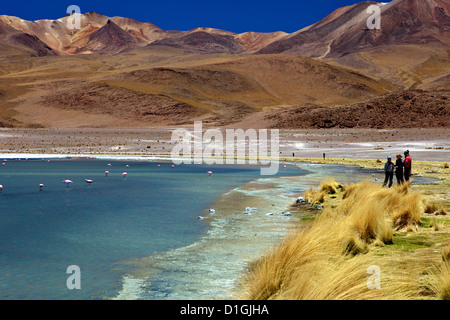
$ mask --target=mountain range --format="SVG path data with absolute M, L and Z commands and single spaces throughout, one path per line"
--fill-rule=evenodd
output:
M 388 3 L 366 1 L 337 9 L 315 24 L 290 34 L 280 31 L 269 33 L 248 32 L 240 34 L 208 27 L 201 27 L 187 31 L 163 30 L 153 24 L 122 17 L 107 17 L 95 12 L 80 15 L 80 29 L 69 29 L 68 16 L 55 20 L 28 21 L 12 16 L 0 15 L 0 126 L 18 127 L 137 126 L 184 125 L 198 119 L 213 125 L 255 125 L 254 118 L 261 126 L 300 127 L 380 127 L 417 126 L 421 123 L 417 116 L 411 122 L 411 107 L 395 116 L 405 119 L 388 123 L 370 116 L 371 121 L 347 121 L 326 122 L 304 120 L 321 110 L 327 110 L 339 117 L 349 109 L 363 117 L 368 105 L 380 100 L 400 109 L 405 103 L 405 92 L 423 102 L 417 108 L 432 110 L 439 122 L 428 117 L 427 126 L 450 126 L 448 95 L 450 88 L 450 2 L 446 0 L 394 0 Z M 369 6 L 376 6 L 380 9 L 381 29 L 368 29 Z M 294 111 L 296 121 L 287 121 L 282 116 L 292 116 Z

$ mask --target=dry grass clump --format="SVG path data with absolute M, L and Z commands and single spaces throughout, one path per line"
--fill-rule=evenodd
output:
M 443 262 L 436 272 L 435 276 L 434 291 L 439 300 L 450 300 L 450 263 L 448 260 Z
M 438 294 L 439 299 L 446 300 L 450 300 L 450 263 L 446 263 L 443 268 L 441 276 L 441 280 L 439 286 L 439 296 Z
M 381 290 L 370 290 L 367 285 L 367 281 L 370 276 L 367 272 L 368 267 L 375 264 L 372 257 L 365 255 L 350 256 L 341 253 L 348 236 L 342 232 L 346 219 L 333 219 L 329 217 L 318 219 L 310 226 L 288 237 L 274 250 L 270 252 L 254 265 L 244 282 L 244 290 L 239 298 L 254 300 L 269 300 L 273 299 L 284 300 L 343 300 L 366 299 L 407 299 L 413 282 L 405 275 L 397 275 L 396 281 L 389 281 L 389 274 L 384 278 Z M 384 270 L 389 268 L 380 266 Z
M 434 231 L 442 231 L 444 228 L 443 224 L 438 222 L 436 219 L 432 219 L 434 220 L 431 220 L 430 226 L 432 227 Z
M 331 177 L 326 179 L 321 182 L 319 187 L 319 191 L 324 192 L 327 194 L 334 194 L 338 191 L 342 191 L 344 190 L 344 186 L 341 184 L 338 183 L 334 180 L 335 179 Z
M 342 200 L 335 210 L 337 214 L 346 216 L 349 224 L 350 228 L 357 232 L 360 238 L 367 243 L 374 241 L 378 241 L 378 243 L 388 244 L 392 243 L 393 231 L 405 231 L 416 230 L 421 224 L 421 215 L 424 211 L 424 199 L 421 194 L 409 192 L 409 183 L 387 189 L 378 184 L 368 181 L 364 181 L 346 186 L 342 196 Z
M 370 202 L 364 204 L 360 207 L 351 209 L 347 218 L 350 225 L 357 233 L 359 235 L 360 239 L 369 244 L 375 240 L 378 240 L 386 244 L 392 243 L 393 232 L 392 231 L 392 225 L 387 218 L 384 211 L 379 207 L 373 207 Z
M 369 181 L 353 184 L 345 188 L 343 196 L 343 201 L 337 210 L 346 215 L 353 216 L 354 223 L 363 238 L 376 239 L 380 238 L 380 234 L 385 234 L 384 238 L 390 233 L 386 229 L 394 228 L 394 230 L 411 230 L 416 229 L 421 223 L 421 215 L 423 211 L 423 197 L 418 193 L 412 193 L 408 192 L 409 183 L 387 189 L 378 184 L 373 183 Z M 392 226 L 385 220 L 387 219 L 391 220 Z
M 407 230 L 405 231 L 416 230 L 421 224 L 421 214 L 423 213 L 423 209 L 421 205 L 422 201 L 422 197 L 419 193 L 414 193 L 404 197 L 398 207 L 394 209 L 391 215 L 393 222 L 395 230 Z
M 444 300 L 450 300 L 450 245 L 447 245 L 442 251 L 442 259 L 443 261 L 441 265 L 434 270 L 434 278 L 433 289 L 434 293 L 439 299 Z
M 444 168 L 449 168 L 449 164 L 447 163 L 445 163 L 444 166 Z
M 322 204 L 326 195 L 327 194 L 323 191 L 318 191 L 313 189 L 313 188 L 309 188 L 311 189 L 305 191 L 304 195 L 304 199 L 310 204 L 314 206 L 317 205 Z
M 332 178 L 327 178 L 321 182 L 318 191 L 311 188 L 304 193 L 304 198 L 310 205 L 316 206 L 323 203 L 326 195 L 330 194 L 334 194 L 340 191 L 344 191 L 344 186 L 338 183 Z
M 429 202 L 428 200 L 424 200 L 425 207 L 424 212 L 430 214 L 431 214 L 439 210 L 439 207 L 437 203 L 433 202 Z
M 425 198 L 423 201 L 424 205 L 424 212 L 428 214 L 443 215 L 447 215 L 447 210 L 445 206 L 442 206 L 436 203 L 437 202 L 432 202 L 428 199 Z
M 242 299 L 249 299 L 403 299 L 408 298 L 414 291 L 414 281 L 406 274 L 384 273 L 385 279 L 395 278 L 395 281 L 383 281 L 383 290 L 369 290 L 366 281 L 369 276 L 366 271 L 371 264 L 372 255 L 361 254 L 368 252 L 371 245 L 383 245 L 392 243 L 394 229 L 403 228 L 420 224 L 420 212 L 423 212 L 423 201 L 419 194 L 408 192 L 408 186 L 387 189 L 370 182 L 362 182 L 346 187 L 341 202 L 334 209 L 326 208 L 316 218 L 311 225 L 288 237 L 276 248 L 256 263 L 244 281 Z M 311 190 L 305 193 L 305 199 L 319 193 L 321 198 L 325 192 L 342 190 L 333 180 L 322 181 L 318 191 Z M 391 270 L 387 265 L 383 270 Z
M 450 263 L 450 245 L 449 245 L 443 249 L 442 254 L 442 258 L 444 262 L 449 263 Z

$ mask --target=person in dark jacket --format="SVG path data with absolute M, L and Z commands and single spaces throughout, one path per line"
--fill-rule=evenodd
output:
M 409 181 L 411 174 L 412 163 L 412 159 L 409 154 L 409 150 L 404 151 L 405 159 L 403 162 L 404 166 L 404 177 L 405 181 Z
M 393 178 L 395 165 L 392 161 L 390 156 L 387 157 L 387 162 L 386 162 L 384 167 L 385 175 L 385 179 L 383 185 L 384 188 L 388 183 L 389 180 L 389 186 L 388 184 L 389 189 L 392 185 L 393 183 Z
M 403 176 L 404 174 L 403 169 L 404 165 L 402 160 L 402 156 L 401 154 L 397 154 L 396 157 L 395 169 L 395 173 L 397 181 L 397 184 L 400 185 L 404 183 L 404 179 Z

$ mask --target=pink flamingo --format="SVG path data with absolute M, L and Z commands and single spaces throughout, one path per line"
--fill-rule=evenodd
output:
M 212 176 L 213 172 L 211 171 L 206 172 L 210 175 L 208 176 Z
M 108 176 L 109 172 L 110 171 L 105 171 L 105 175 Z
M 93 184 L 93 180 L 89 179 L 85 179 L 85 182 L 88 183 L 89 187 L 92 182 Z
M 39 184 L 40 191 L 42 191 L 44 187 L 44 184 Z
M 69 187 L 69 184 L 74 183 L 70 180 L 64 180 L 63 183 L 65 183 L 67 188 Z
M 0 185 L 0 193 L 2 193 L 3 187 L 4 186 Z
M 123 172 L 123 174 L 122 174 L 125 179 L 127 175 L 127 172 Z

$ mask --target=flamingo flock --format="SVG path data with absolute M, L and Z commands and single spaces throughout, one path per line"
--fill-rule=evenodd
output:
M 69 179 L 66 179 L 62 181 L 66 186 L 66 188 L 69 188 L 69 185 L 73 183 L 73 181 Z M 95 181 L 92 179 L 85 179 L 86 184 L 89 186 Z M 39 190 L 42 191 L 43 191 L 44 187 L 44 185 L 45 184 L 41 183 L 39 185 Z M 127 172 L 123 172 L 122 175 L 124 178 L 127 177 L 128 173 Z M 4 185 L 0 185 L 0 193 L 2 193 L 4 187 L 2 186 Z M 105 172 L 105 176 L 108 176 L 110 172 L 107 169 Z M 7 161 L 6 159 L 4 160 L 3 161 L 2 166 L 5 166 Z M 108 163 L 107 166 L 110 167 L 112 166 L 111 163 Z M 129 165 L 128 164 L 124 167 L 129 168 Z M 47 160 L 48 164 L 50 161 L 51 160 Z M 160 167 L 160 165 L 157 166 Z
M 257 208 L 247 207 L 243 213 L 249 215 L 251 215 L 258 210 Z M 66 179 L 62 181 L 68 189 L 70 184 L 73 184 L 73 180 Z M 94 183 L 94 179 L 85 179 L 86 184 L 89 186 Z M 209 209 L 209 215 L 215 215 L 216 211 L 215 209 Z M 285 216 L 291 216 L 291 212 L 284 212 L 284 211 L 280 213 Z M 128 176 L 128 172 L 123 172 L 121 177 L 125 178 Z M 42 182 L 39 186 L 40 191 L 43 191 L 44 185 Z M 208 176 L 212 176 L 213 172 L 210 170 L 206 172 Z M 109 177 L 110 171 L 106 170 L 104 175 Z M 272 216 L 275 215 L 271 212 L 264 214 L 267 216 Z M 0 193 L 2 193 L 4 187 L 0 184 Z M 206 217 L 198 216 L 197 219 L 202 220 Z M 3 161 L 2 166 L 5 166 L 7 160 Z M 296 200 L 299 202 L 303 200 L 301 197 Z M 108 163 L 107 166 L 112 168 L 112 164 Z M 124 168 L 129 168 L 128 163 Z M 158 163 L 157 166 L 159 168 L 162 166 Z M 175 164 L 170 167 L 175 168 Z M 322 209 L 321 207 L 317 209 Z M 286 165 L 282 164 L 286 167 Z M 50 160 L 47 161 L 50 162 Z
M 69 185 L 74 183 L 71 179 L 66 179 L 62 181 L 66 186 L 66 188 L 69 188 Z M 95 181 L 92 179 L 85 179 L 86 184 L 89 186 Z M 43 192 L 44 186 L 44 184 L 40 182 L 39 186 L 39 190 Z M 121 177 L 125 178 L 128 176 L 128 172 L 123 172 Z M 2 166 L 6 166 L 7 159 L 6 159 L 2 161 Z M 109 170 L 104 171 L 105 175 L 105 176 L 109 176 L 110 172 Z M 0 192 L 1 194 L 4 188 L 3 185 L 0 185 Z M 108 162 L 107 167 L 112 167 L 112 164 Z M 212 176 L 212 171 L 208 171 L 207 173 L 211 176 Z M 124 168 L 128 168 L 130 167 L 127 163 Z M 159 169 L 161 166 L 159 163 L 157 166 Z M 175 168 L 175 164 L 170 167 Z M 47 160 L 48 163 L 50 163 L 50 160 Z

